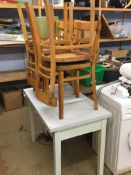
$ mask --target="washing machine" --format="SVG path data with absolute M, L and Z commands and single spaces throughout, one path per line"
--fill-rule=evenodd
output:
M 115 95 L 111 95 L 111 89 L 112 85 L 109 85 L 104 87 L 99 95 L 99 101 L 100 105 L 104 107 L 109 111 L 112 113 L 112 117 L 108 120 L 107 125 L 106 145 L 105 154 L 105 163 L 114 175 L 116 175 L 131 171 L 131 98 L 121 98 Z M 93 149 L 97 151 L 97 138 L 98 140 L 97 134 L 93 134 Z

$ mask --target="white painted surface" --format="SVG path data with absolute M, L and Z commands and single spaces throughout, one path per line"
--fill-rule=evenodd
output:
M 16 44 L 20 45 L 21 44 L 25 44 L 25 42 L 23 41 L 0 41 L 0 45 L 2 46 L 3 45 L 12 45 Z
M 59 131 L 52 134 L 53 138 L 54 154 L 54 165 L 55 175 L 61 175 L 61 143 L 64 139 L 65 140 L 78 136 L 85 134 L 87 134 L 93 132 L 99 131 L 99 135 L 98 152 L 99 152 L 97 162 L 97 175 L 103 175 L 104 165 L 104 157 L 105 143 L 106 127 L 107 117 L 106 119 L 98 121 L 92 123 L 88 123 L 84 125 L 76 127 L 71 128 L 66 130 Z
M 122 75 L 129 80 L 131 80 L 131 63 L 127 63 L 123 64 L 120 68 L 120 74 Z
M 97 163 L 97 175 L 103 175 L 104 165 L 104 159 L 105 149 L 105 145 L 106 131 L 106 126 L 107 120 L 103 120 L 101 123 L 101 128 L 102 128 L 100 132 L 98 132 L 98 137 L 99 137 L 97 145 L 98 145 L 98 153 L 97 158 L 98 156 L 97 160 L 98 158 Z
M 108 100 L 109 106 L 110 104 L 112 105 L 116 108 L 120 110 L 122 110 L 122 118 L 123 120 L 127 119 L 131 119 L 131 98 L 121 98 L 115 95 L 112 95 L 111 92 L 111 86 L 113 85 L 109 85 L 102 89 L 101 93 L 102 95 L 102 99 L 106 101 L 107 101 L 108 98 Z
M 54 133 L 53 139 L 53 143 L 54 157 L 54 175 L 61 175 L 61 138 L 60 140 L 59 133 L 57 137 L 57 132 L 55 135 Z
M 131 120 L 126 120 L 121 123 L 120 136 L 119 146 L 118 149 L 119 147 L 118 152 L 118 157 L 117 172 L 121 171 L 122 172 L 123 170 L 127 170 L 125 172 L 130 169 L 131 171 L 131 152 L 130 143 L 131 145 L 130 141 L 131 141 L 129 137 L 128 137 L 131 131 Z
M 131 149 L 129 149 L 130 142 L 130 138 L 128 138 L 129 133 L 130 135 L 131 129 L 131 99 L 129 98 L 120 98 L 114 95 L 111 95 L 111 85 L 109 86 L 104 88 L 101 93 L 99 101 L 101 105 L 111 112 L 112 112 L 112 118 L 109 119 L 107 125 L 106 145 L 105 158 L 105 162 L 106 164 L 112 172 L 112 173 L 116 175 L 127 172 L 131 170 Z M 95 150 L 97 146 L 96 146 L 95 142 L 97 142 L 97 137 L 95 134 L 94 138 L 94 142 L 93 146 Z
M 54 152 L 54 175 L 61 175 L 61 142 L 68 139 L 85 134 L 93 132 L 99 131 L 99 138 L 98 149 L 99 155 L 98 153 L 97 168 L 97 175 L 103 175 L 104 158 L 105 140 L 106 130 L 106 126 L 107 118 L 111 116 L 111 113 L 110 113 L 103 108 L 101 107 L 100 106 L 98 111 L 94 111 L 92 101 L 85 96 L 81 94 L 80 93 L 80 98 L 76 98 L 73 94 L 72 87 L 66 84 L 65 85 L 65 106 L 64 104 L 65 110 L 65 119 L 63 120 L 59 120 L 58 115 L 58 108 L 53 108 L 46 105 L 37 100 L 34 93 L 32 88 L 26 89 L 24 91 L 29 101 L 30 116 L 31 130 L 32 140 L 34 143 L 35 139 L 35 134 L 34 119 L 33 114 L 35 109 L 36 110 L 50 132 L 52 132 Z M 58 86 L 56 86 L 56 97 L 58 94 Z
M 64 119 L 62 120 L 59 119 L 58 114 L 58 107 L 54 108 L 46 105 L 41 102 L 36 98 L 32 88 L 24 89 L 24 91 L 27 97 L 31 103 L 35 108 L 44 123 L 48 129 L 50 133 L 66 129 L 73 127 L 76 127 L 85 124 L 94 122 L 100 120 L 105 119 L 111 116 L 110 112 L 109 112 L 105 109 L 104 108 L 99 106 L 99 110 L 94 110 L 93 107 L 93 103 L 90 99 L 85 96 L 81 94 L 80 93 L 80 98 L 76 98 L 74 94 L 73 96 L 72 88 L 68 85 L 65 85 L 65 90 L 64 112 Z M 57 87 L 56 90 L 57 92 Z

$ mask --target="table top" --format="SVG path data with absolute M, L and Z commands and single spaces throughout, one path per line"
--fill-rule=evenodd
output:
M 79 98 L 75 98 L 77 97 L 73 94 L 72 87 L 66 84 L 64 87 L 65 87 L 64 91 L 65 95 L 64 100 L 64 119 L 62 120 L 59 119 L 59 113 L 58 106 L 54 108 L 46 105 L 38 100 L 35 96 L 35 93 L 32 88 L 24 89 L 24 92 L 27 97 L 27 98 L 32 105 L 33 105 L 35 109 L 38 113 L 48 130 L 51 133 L 59 131 L 64 130 L 75 127 L 80 126 L 98 121 L 111 117 L 111 113 L 107 111 L 107 110 L 100 106 L 99 105 L 98 110 L 94 110 L 94 108 L 93 101 L 86 97 L 86 96 L 82 94 L 81 93 Z M 58 94 L 58 88 L 56 88 L 56 94 Z

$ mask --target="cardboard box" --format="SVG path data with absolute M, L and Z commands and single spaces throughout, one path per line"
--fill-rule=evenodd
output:
M 23 106 L 22 99 L 22 91 L 18 89 L 14 88 L 2 88 L 1 90 L 0 88 L 0 93 L 2 101 L 2 105 L 4 106 L 5 111 L 8 111 L 13 110 L 19 108 Z
M 126 57 L 128 53 L 128 50 L 119 50 L 113 49 L 115 50 L 111 49 L 113 50 L 109 49 L 107 50 L 105 50 L 105 54 L 107 55 L 111 55 L 109 56 L 119 58 Z

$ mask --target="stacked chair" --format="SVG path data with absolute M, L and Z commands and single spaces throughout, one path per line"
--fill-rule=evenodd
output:
M 36 70 L 37 62 L 36 58 L 34 54 L 33 43 L 32 37 L 29 35 L 28 34 L 26 26 L 24 17 L 21 5 L 19 3 L 18 5 L 18 12 L 21 24 L 24 37 L 26 46 L 26 60 L 27 68 L 26 70 L 27 74 L 27 78 L 28 84 L 34 87 L 35 83 L 36 75 Z
M 47 20 L 47 24 L 49 31 L 49 37 L 46 42 L 41 39 L 37 25 L 35 13 L 32 4 L 26 2 L 26 9 L 31 31 L 33 47 L 33 51 L 35 59 L 35 82 L 34 84 L 36 97 L 42 102 L 50 106 L 55 107 L 57 106 L 57 99 L 55 96 L 55 84 L 58 83 L 59 103 L 59 119 L 64 119 L 64 83 L 72 82 L 73 87 L 76 97 L 79 97 L 79 80 L 91 77 L 92 79 L 92 89 L 93 93 L 94 109 L 97 110 L 98 106 L 96 92 L 95 67 L 96 62 L 98 57 L 99 35 L 100 21 L 95 19 L 95 4 L 94 0 L 90 0 L 90 17 L 89 21 L 75 20 L 73 14 L 73 3 L 64 3 L 64 17 L 63 21 L 55 22 L 54 17 L 54 13 L 53 6 L 49 4 L 47 0 L 44 0 L 46 16 Z M 90 66 L 92 67 L 92 73 L 83 70 Z M 80 75 L 80 71 L 84 71 L 85 75 Z M 55 30 L 57 26 L 58 30 Z M 66 72 L 68 72 L 68 77 L 66 73 Z
M 20 19 L 22 31 L 23 33 L 26 46 L 26 58 L 27 70 L 26 68 L 27 72 L 27 78 L 28 84 L 34 87 L 35 88 L 36 77 L 37 71 L 37 56 L 34 49 L 34 45 L 31 33 L 27 31 L 26 22 L 24 16 L 23 10 L 24 12 L 24 10 L 20 4 L 17 5 L 17 6 L 19 18 Z M 38 17 L 42 17 L 42 11 L 40 1 L 38 1 L 38 8 L 39 6 L 38 11 Z M 45 38 L 45 37 L 41 39 L 42 45 L 43 45 L 47 42 L 48 38 Z M 40 37 L 40 33 L 38 32 L 39 37 Z

